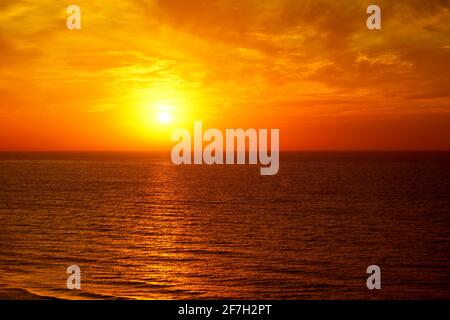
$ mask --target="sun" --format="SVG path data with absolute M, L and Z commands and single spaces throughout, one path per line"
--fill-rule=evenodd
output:
M 167 111 L 160 111 L 158 114 L 158 119 L 160 123 L 165 124 L 170 123 L 172 121 L 172 117 L 171 114 Z

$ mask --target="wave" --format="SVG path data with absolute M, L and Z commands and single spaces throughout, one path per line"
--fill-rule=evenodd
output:
M 0 288 L 0 300 L 86 300 L 107 299 L 111 300 L 120 299 L 126 299 L 126 298 L 109 295 L 102 294 L 83 291 L 73 291 L 61 290 L 61 292 L 46 292 L 29 288 L 2 287 L 4 288 Z

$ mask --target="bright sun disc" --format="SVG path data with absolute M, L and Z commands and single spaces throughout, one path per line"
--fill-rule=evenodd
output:
M 158 118 L 159 122 L 165 124 L 170 122 L 172 118 L 171 117 L 170 113 L 169 113 L 165 111 L 161 111 L 160 113 L 159 111 Z

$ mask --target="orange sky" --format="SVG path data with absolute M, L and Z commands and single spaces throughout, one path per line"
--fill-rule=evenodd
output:
M 288 150 L 450 149 L 450 22 L 449 1 L 439 0 L 354 1 L 248 0 L 169 0 L 61 1 L 1 0 L 0 5 L 0 150 L 153 150 L 171 148 L 170 133 L 176 127 L 192 127 L 193 119 L 202 120 L 205 127 L 232 128 L 280 128 L 281 149 Z M 379 4 L 382 10 L 382 29 L 373 31 L 366 29 L 366 9 L 369 4 Z M 82 30 L 67 30 L 65 8 L 71 4 L 80 5 L 82 12 Z M 165 125 L 157 122 L 157 114 L 163 108 L 172 114 L 173 122 Z

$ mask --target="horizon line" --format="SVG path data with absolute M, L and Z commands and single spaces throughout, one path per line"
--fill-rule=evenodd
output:
M 450 149 L 289 149 L 285 150 L 279 150 L 280 154 L 282 152 L 450 152 Z M 172 150 L 142 150 L 138 149 L 136 150 L 0 150 L 0 153 L 15 153 L 13 152 L 22 153 L 128 153 L 165 152 L 169 152 Z M 244 151 L 249 152 L 249 149 Z M 225 153 L 225 150 L 221 151 Z M 238 151 L 234 150 L 236 152 Z

